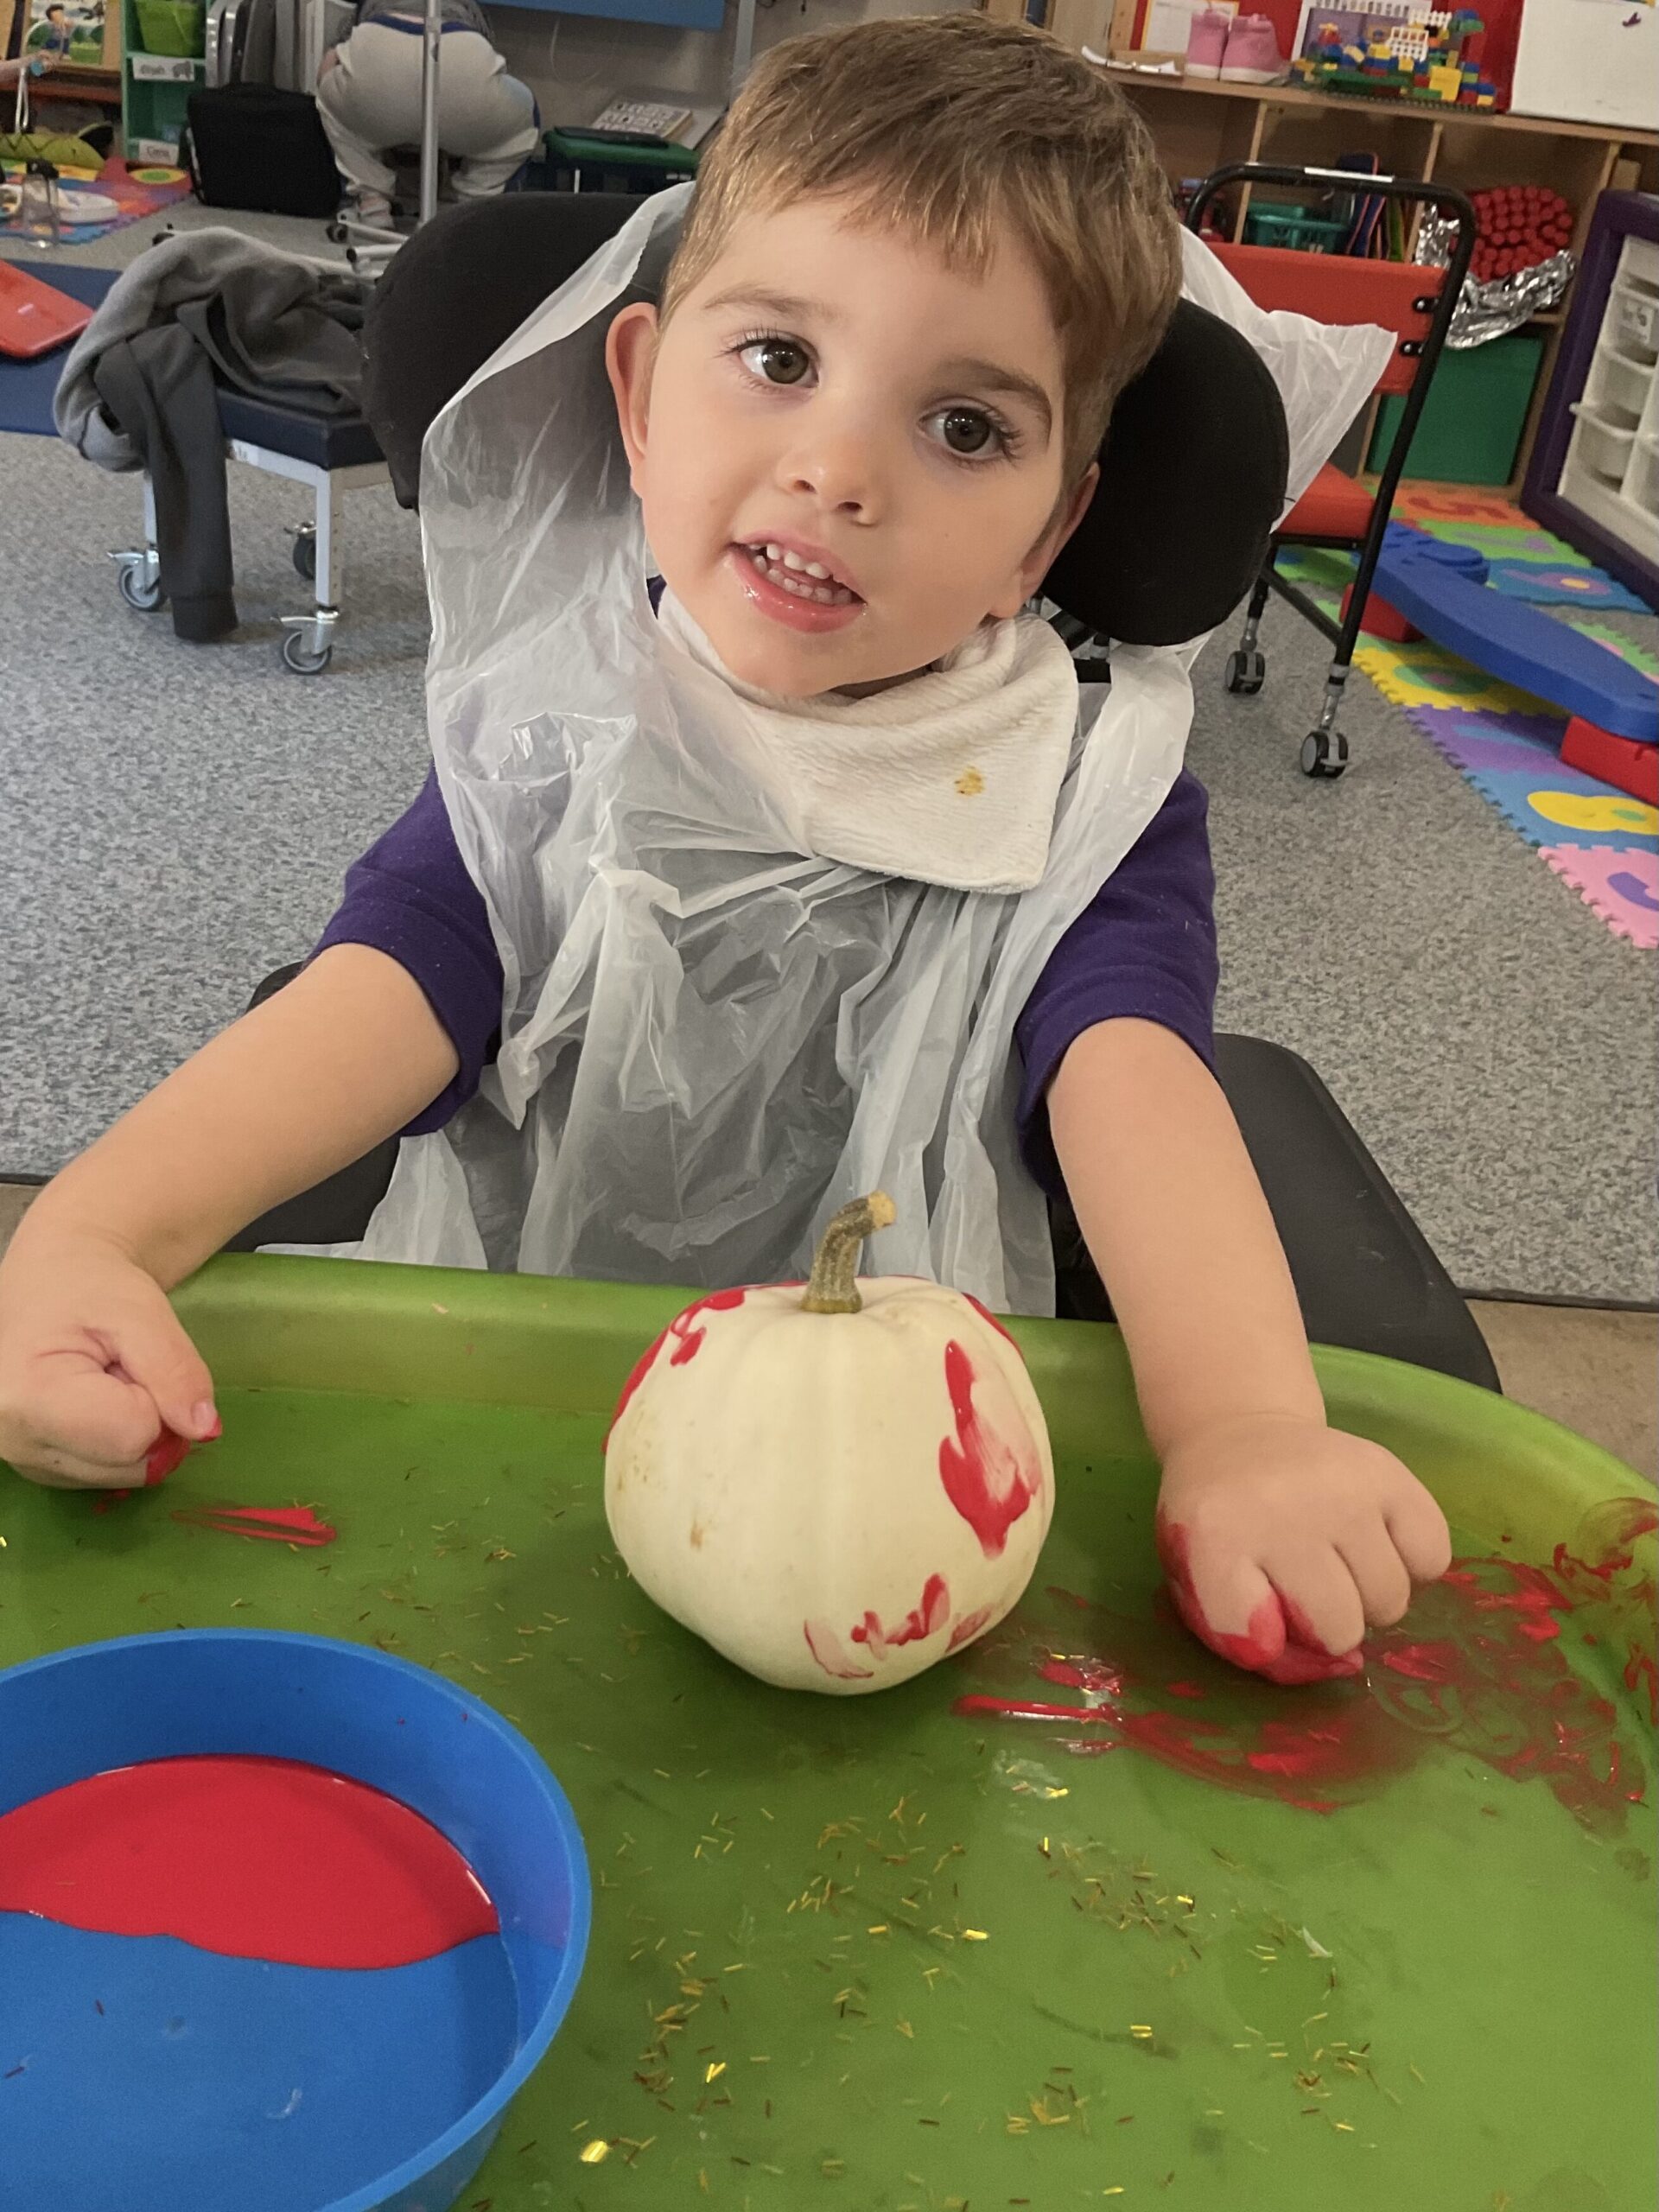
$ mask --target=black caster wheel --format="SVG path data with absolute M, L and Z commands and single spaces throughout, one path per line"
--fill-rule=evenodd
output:
M 135 610 L 144 613 L 154 613 L 162 607 L 165 596 L 158 576 L 146 583 L 140 580 L 142 572 L 135 566 L 122 566 L 118 571 L 118 588 L 124 600 Z
M 1229 656 L 1224 674 L 1224 687 L 1229 693 L 1243 696 L 1254 696 L 1261 691 L 1265 674 L 1265 658 L 1262 652 L 1253 649 L 1249 652 L 1235 651 Z
M 290 671 L 303 675 L 315 675 L 327 670 L 332 659 L 332 644 L 315 648 L 305 641 L 303 632 L 296 630 L 289 632 L 283 640 L 281 650 L 282 660 Z
M 317 556 L 315 532 L 309 529 L 302 529 L 296 534 L 292 549 L 292 563 L 297 573 L 308 582 L 314 582 L 316 575 Z
M 1300 758 L 1302 772 L 1310 778 L 1319 779 L 1334 779 L 1344 773 L 1349 760 L 1349 749 L 1345 738 L 1338 731 L 1316 730 L 1308 734 L 1302 744 Z

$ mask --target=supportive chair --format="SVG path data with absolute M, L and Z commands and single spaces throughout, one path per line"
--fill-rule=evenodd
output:
M 1262 566 L 1284 493 L 1287 445 L 1279 394 L 1258 356 L 1239 334 L 1196 307 L 1183 302 L 1159 355 L 1121 399 L 1102 450 L 1102 480 L 1088 516 L 1046 579 L 1043 593 L 1081 664 L 1098 675 L 1113 642 L 1171 645 L 1224 620 Z M 1403 1205 L 1314 1071 L 1292 1052 L 1257 1039 L 1218 1038 L 1217 1067 L 1284 1240 L 1309 1333 L 1316 1340 L 1391 1356 L 1497 1389 L 1496 1370 L 1465 1306 Z M 631 197 L 588 194 L 512 196 L 444 212 L 405 244 L 380 283 L 365 327 L 365 409 L 403 505 L 418 504 L 421 442 L 435 414 L 536 307 L 614 233 L 639 202 Z M 392 1140 L 321 1185 L 251 1224 L 232 1249 L 354 1239 L 388 1184 L 397 1149 Z M 1063 1315 L 1109 1319 L 1110 1308 L 1068 1210 L 1057 1206 L 1053 1221 Z M 299 969 L 292 965 L 265 979 L 254 1002 L 283 986 Z
M 1248 696 L 1261 691 L 1266 662 L 1256 639 L 1269 593 L 1278 593 L 1336 647 L 1319 721 L 1301 744 L 1300 766 L 1310 778 L 1333 779 L 1347 766 L 1350 747 L 1336 725 L 1372 578 L 1395 493 L 1474 246 L 1478 219 L 1467 197 L 1452 187 L 1379 175 L 1357 180 L 1353 172 L 1246 163 L 1226 166 L 1203 180 L 1190 204 L 1185 220 L 1196 233 L 1215 195 L 1229 185 L 1329 186 L 1332 181 L 1413 205 L 1432 204 L 1453 215 L 1459 228 L 1452 263 L 1445 268 L 1211 241 L 1211 250 L 1260 308 L 1295 312 L 1330 324 L 1371 324 L 1396 332 L 1399 340 L 1375 391 L 1404 399 L 1381 474 L 1373 486 L 1327 463 L 1274 534 L 1253 589 L 1240 645 L 1228 660 L 1224 679 L 1228 691 Z M 1357 552 L 1358 570 L 1336 621 L 1275 567 L 1279 549 L 1288 544 Z

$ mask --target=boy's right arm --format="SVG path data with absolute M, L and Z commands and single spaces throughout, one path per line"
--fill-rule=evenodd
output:
M 365 944 L 333 944 L 286 987 L 203 1047 L 57 1177 L 29 1209 L 0 1267 L 0 1458 L 48 1483 L 137 1487 L 162 1427 L 194 1440 L 216 1432 L 211 1376 L 172 1313 L 165 1294 L 264 1211 L 321 1181 L 412 1121 L 455 1077 L 458 1055 L 418 983 L 397 961 Z

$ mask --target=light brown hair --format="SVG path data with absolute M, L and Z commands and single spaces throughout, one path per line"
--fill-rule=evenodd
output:
M 846 200 L 853 220 L 875 227 L 897 226 L 970 274 L 988 265 L 1000 227 L 1007 226 L 1034 259 L 1048 296 L 1065 362 L 1064 463 L 1065 486 L 1073 486 L 1096 455 L 1116 397 L 1155 352 L 1179 292 L 1179 226 L 1147 126 L 1115 86 L 1045 31 L 966 13 L 873 21 L 782 42 L 755 66 L 700 170 L 696 193 L 662 292 L 663 321 L 710 269 L 738 218 L 823 194 Z

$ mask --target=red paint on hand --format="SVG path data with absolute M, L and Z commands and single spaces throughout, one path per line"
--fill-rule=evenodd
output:
M 944 1355 L 945 1378 L 955 1418 L 957 1434 L 942 1440 L 939 1451 L 940 1478 L 952 1506 L 972 1527 L 987 1559 L 1000 1556 L 1005 1548 L 1009 1529 L 1028 1509 L 1040 1484 L 1040 1469 L 1021 1459 L 1016 1449 L 982 1419 L 973 1402 L 976 1373 L 966 1350 L 953 1339 L 947 1344 Z
M 175 1509 L 170 1516 L 181 1524 L 219 1532 L 310 1548 L 323 1547 L 337 1540 L 337 1529 L 318 1519 L 310 1506 L 277 1507 L 200 1504 Z
M 170 1936 L 211 1952 L 316 1967 L 376 1968 L 410 1964 L 498 1929 L 497 1913 L 461 1853 L 430 1823 L 384 1793 L 306 1764 L 251 1757 L 198 1757 L 161 1760 L 109 1771 L 50 1792 L 0 1817 L 0 1910 L 26 1912 L 85 1930 L 133 1936 Z
M 164 1481 L 183 1461 L 191 1447 L 188 1440 L 163 1425 L 145 1460 L 145 1487 L 155 1486 Z
M 1363 1672 L 1363 1658 L 1359 1649 L 1343 1655 L 1332 1654 L 1321 1644 L 1300 1606 L 1271 1594 L 1262 1599 L 1252 1611 L 1244 1634 L 1219 1630 L 1209 1623 L 1193 1586 L 1189 1565 L 1189 1540 L 1185 1528 L 1159 1515 L 1156 1537 L 1174 1603 L 1184 1623 L 1200 1641 L 1231 1663 L 1285 1688 L 1348 1678 Z

